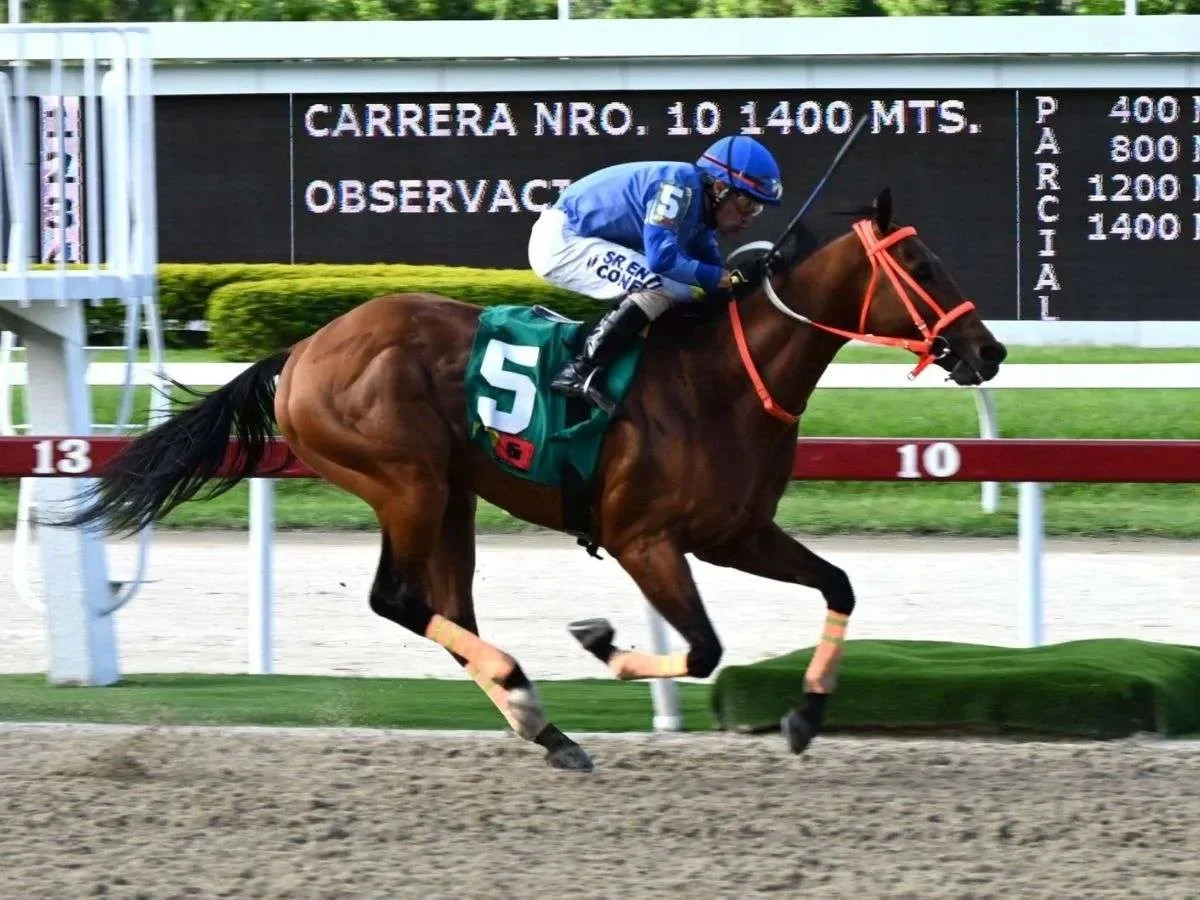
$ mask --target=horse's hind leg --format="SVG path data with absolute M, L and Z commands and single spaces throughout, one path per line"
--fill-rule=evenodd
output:
M 514 658 L 478 637 L 471 590 L 474 574 L 474 496 L 467 490 L 451 487 L 447 490 L 440 524 L 427 519 L 440 505 L 415 505 L 422 512 L 414 518 L 414 497 L 402 497 L 381 519 L 383 542 L 381 557 L 370 599 L 372 611 L 440 644 L 459 662 L 498 708 L 518 735 L 545 748 L 547 763 L 557 769 L 589 771 L 594 767 L 586 752 L 545 718 L 535 687 Z

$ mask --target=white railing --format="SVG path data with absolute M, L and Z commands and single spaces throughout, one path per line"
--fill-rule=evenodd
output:
M 1190 363 L 1057 363 L 1051 364 L 1007 363 L 984 389 L 1125 388 L 1200 388 L 1200 362 Z M 911 363 L 835 363 L 828 367 L 819 384 L 819 388 L 937 389 L 941 388 L 962 389 L 939 376 L 939 370 L 931 369 L 912 381 L 906 379 Z M 216 386 L 226 383 L 252 364 L 239 362 L 166 362 L 163 366 L 168 377 L 196 386 Z M 125 363 L 93 362 L 87 373 L 91 385 L 124 385 Z M 153 363 L 134 363 L 134 376 L 139 384 L 155 384 Z M 18 386 L 25 383 L 24 363 L 15 361 L 10 364 L 7 383 Z
M 985 388 L 972 389 L 979 403 L 981 438 L 997 438 L 999 430 L 990 396 L 994 390 L 1065 388 L 1200 389 L 1200 363 L 1128 364 L 1012 364 Z M 266 675 L 272 671 L 273 546 L 274 542 L 274 480 L 249 478 L 248 639 L 249 673 Z M 1041 568 L 1042 517 L 1040 485 L 1021 485 L 1019 536 L 1023 561 L 1023 595 L 1029 598 L 1022 638 L 1034 644 L 1041 642 Z M 887 364 L 834 364 L 829 367 L 819 387 L 840 389 L 889 388 L 960 388 L 940 378 L 927 375 L 909 382 L 904 376 L 910 366 Z M 240 363 L 169 363 L 164 367 L 167 376 L 197 387 L 222 385 L 249 365 Z M 673 682 L 654 681 L 655 730 L 671 730 L 680 727 Z M 124 363 L 93 363 L 88 370 L 89 384 L 124 385 Z M 666 629 L 658 615 L 647 606 L 652 648 L 665 653 Z M 20 364 L 10 363 L 7 369 L 0 368 L 0 378 L 6 372 L 9 387 L 23 383 L 24 373 Z M 133 377 L 136 383 L 155 383 L 157 373 L 151 365 L 138 364 Z

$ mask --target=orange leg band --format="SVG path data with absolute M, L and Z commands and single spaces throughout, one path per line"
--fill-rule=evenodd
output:
M 503 715 L 516 732 L 519 725 L 509 711 L 508 696 L 508 691 L 485 675 L 475 666 L 469 664 L 465 667 L 467 672 Z
M 513 670 L 515 664 L 512 659 L 474 634 L 439 614 L 433 614 L 424 635 L 450 652 L 456 654 L 465 660 L 491 682 L 502 682 Z
M 847 615 L 831 612 L 826 617 L 821 643 L 816 648 L 805 675 L 806 688 L 815 693 L 832 693 L 836 683 L 837 669 L 842 655 L 848 617 Z
M 516 669 L 517 665 L 514 659 L 443 616 L 436 614 L 431 617 L 424 636 L 465 660 L 464 668 L 502 714 L 517 735 L 533 741 L 546 725 L 544 714 L 531 684 L 508 689 L 503 684 Z
M 666 678 L 685 677 L 688 673 L 687 654 L 662 655 L 648 654 L 637 651 L 616 651 L 610 658 L 608 664 L 610 669 L 619 679 L 626 680 L 649 678 Z

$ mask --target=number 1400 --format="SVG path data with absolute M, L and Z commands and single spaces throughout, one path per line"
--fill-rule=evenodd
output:
M 1158 240 L 1173 241 L 1183 237 L 1184 227 L 1178 214 L 1174 213 L 1155 214 L 1147 212 L 1133 214 L 1126 212 L 1111 217 L 1099 212 L 1088 215 L 1087 220 L 1091 227 L 1087 234 L 1088 240 L 1099 241 L 1111 239 L 1127 241 L 1133 239 L 1144 241 Z M 1200 242 L 1200 213 L 1193 213 L 1192 233 L 1191 240 Z

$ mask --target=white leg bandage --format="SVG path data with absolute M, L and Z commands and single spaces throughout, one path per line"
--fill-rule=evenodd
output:
M 665 291 L 650 291 L 644 290 L 631 293 L 628 299 L 641 308 L 648 318 L 653 321 L 665 312 L 671 305 L 673 301 L 671 296 Z

